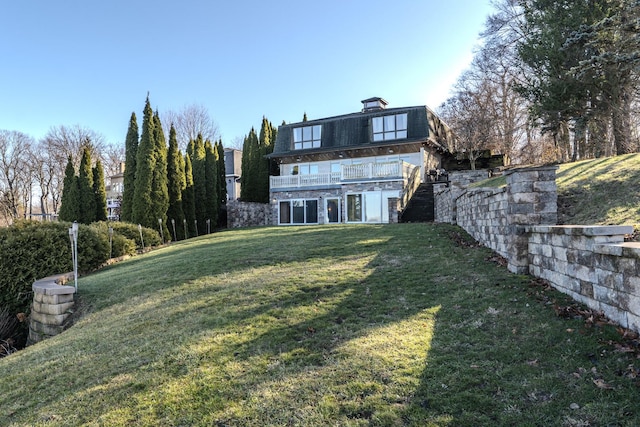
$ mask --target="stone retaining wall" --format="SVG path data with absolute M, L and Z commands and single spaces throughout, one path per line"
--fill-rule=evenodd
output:
M 524 226 L 545 224 L 552 225 L 557 223 L 557 194 L 555 180 L 556 165 L 546 167 L 518 168 L 505 172 L 507 184 L 505 188 L 476 188 L 464 191 L 451 202 L 451 210 L 456 213 L 439 214 L 439 218 L 451 217 L 474 238 L 507 259 L 509 271 L 523 274 L 528 272 L 527 238 L 524 234 Z M 435 197 L 444 197 L 443 193 Z
M 610 319 L 626 328 L 640 331 L 640 246 L 637 242 L 624 242 L 624 236 L 633 232 L 633 226 L 531 226 L 525 228 L 528 234 L 529 270 L 531 275 L 544 279 L 557 289 L 593 309 L 601 311 Z
M 436 221 L 458 224 L 479 242 L 506 258 L 509 270 L 516 273 L 529 274 L 546 280 L 555 288 L 591 308 L 602 312 L 609 318 L 624 327 L 640 333 L 640 243 L 624 242 L 625 235 L 633 233 L 633 226 L 579 226 L 573 225 L 557 226 L 557 193 L 555 179 L 556 166 L 514 169 L 505 173 L 507 186 L 503 188 L 476 188 L 467 190 L 454 187 L 441 187 L 435 192 Z
M 71 314 L 71 310 L 74 305 L 74 298 L 75 288 L 72 286 L 67 286 L 59 284 L 73 279 L 73 273 L 66 273 L 41 279 L 33 283 L 32 287 L 34 294 L 30 317 L 30 325 L 27 345 L 33 344 L 60 333 L 68 327 L 67 320 Z
M 228 228 L 234 228 L 271 225 L 273 217 L 273 210 L 270 204 L 236 201 L 229 201 L 227 204 L 227 224 Z

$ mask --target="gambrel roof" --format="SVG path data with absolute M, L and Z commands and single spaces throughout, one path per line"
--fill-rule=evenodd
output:
M 402 152 L 402 146 L 409 146 L 424 145 L 440 152 L 449 152 L 448 148 L 453 146 L 453 134 L 446 125 L 427 106 L 415 106 L 398 108 L 381 108 L 343 115 L 320 119 L 282 125 L 279 127 L 273 153 L 268 157 L 273 158 L 284 158 L 292 156 L 300 156 L 319 155 L 354 150 L 379 149 L 390 149 L 397 146 Z M 382 141 L 374 141 L 372 137 L 372 118 L 398 114 L 407 113 L 407 138 Z M 293 138 L 293 129 L 300 127 L 322 125 L 320 148 L 294 149 Z M 380 98 L 371 98 L 362 102 L 372 101 Z

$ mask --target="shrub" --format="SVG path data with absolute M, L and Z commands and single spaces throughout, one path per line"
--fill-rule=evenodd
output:
M 91 227 L 106 238 L 109 243 L 109 226 L 113 229 L 111 257 L 116 258 L 125 255 L 135 255 L 137 246 L 135 239 L 130 238 L 120 232 L 120 228 L 117 223 L 101 222 L 91 223 Z
M 32 296 L 32 284 L 35 280 L 55 274 L 72 271 L 71 243 L 68 230 L 71 224 L 67 222 L 45 222 L 19 221 L 11 227 L 0 229 L 0 256 L 3 261 L 0 265 L 0 306 L 6 306 L 10 313 L 28 312 Z M 78 242 L 78 268 L 81 273 L 94 270 L 106 261 L 108 254 L 108 237 L 85 225 L 79 225 Z
M 140 239 L 140 231 L 137 224 L 122 222 L 114 222 L 110 224 L 114 230 L 114 236 L 116 233 L 134 241 L 137 248 L 142 250 L 142 243 Z M 157 246 L 162 244 L 159 232 L 153 229 L 142 227 L 142 233 L 145 247 Z

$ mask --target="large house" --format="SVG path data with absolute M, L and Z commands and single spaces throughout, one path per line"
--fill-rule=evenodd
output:
M 109 177 L 109 182 L 105 189 L 106 191 L 107 219 L 111 221 L 118 221 L 120 218 L 120 208 L 122 200 L 122 196 L 124 187 L 124 174 L 125 164 L 120 162 L 118 173 Z
M 279 163 L 280 176 L 270 176 L 270 199 L 275 206 L 278 225 L 301 224 L 356 223 L 389 223 L 390 199 L 405 201 L 410 198 L 417 185 L 426 180 L 441 167 L 441 162 L 453 137 L 448 127 L 426 106 L 387 108 L 387 103 L 382 97 L 362 100 L 363 108 L 361 112 L 280 126 L 271 159 Z

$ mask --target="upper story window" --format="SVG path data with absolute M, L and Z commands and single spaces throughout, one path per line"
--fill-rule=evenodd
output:
M 407 113 L 390 115 L 372 118 L 373 132 L 373 141 L 379 141 L 399 139 L 407 138 Z
M 293 129 L 293 134 L 294 150 L 302 149 L 317 148 L 321 147 L 321 125 L 310 126 L 298 127 Z

